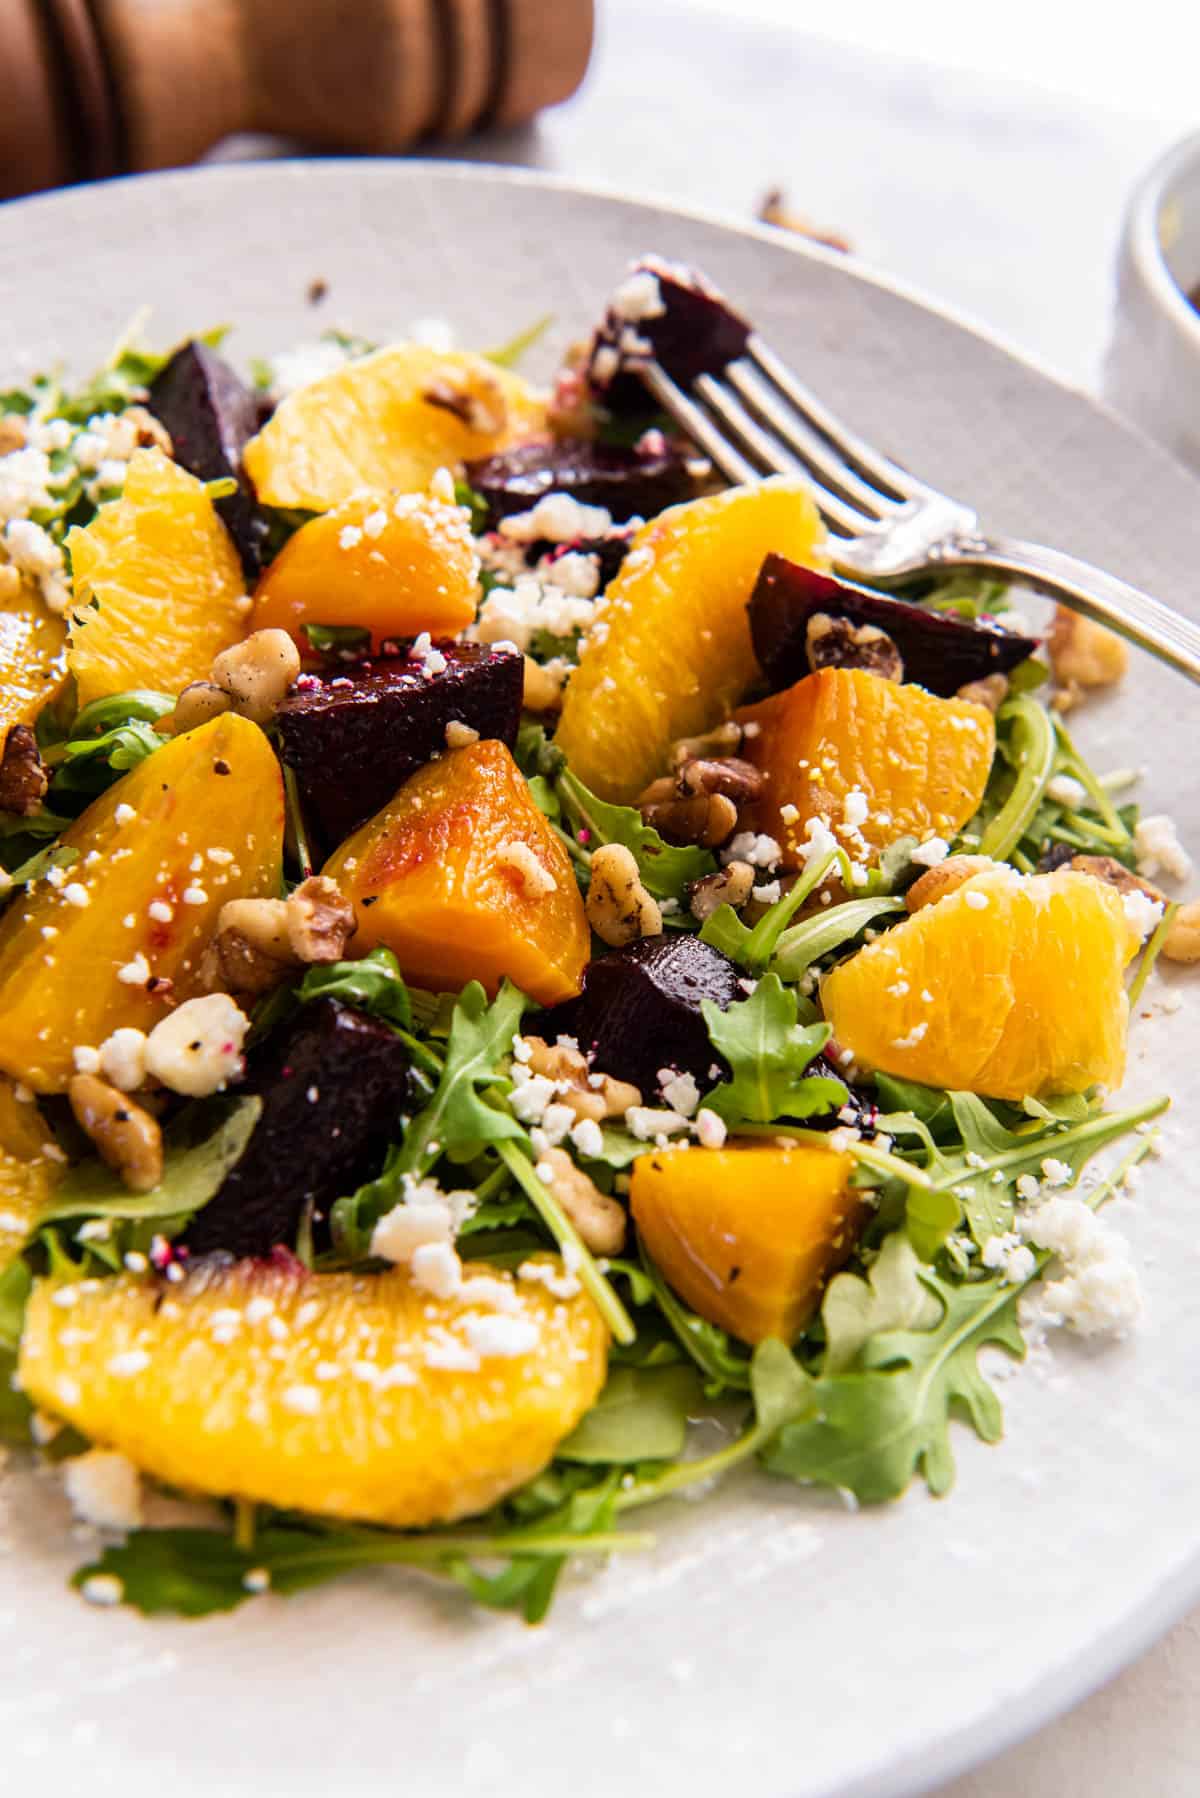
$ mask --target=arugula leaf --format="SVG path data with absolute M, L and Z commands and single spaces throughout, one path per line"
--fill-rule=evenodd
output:
M 239 1547 L 231 1535 L 208 1529 L 143 1529 L 131 1532 L 122 1544 L 107 1548 L 97 1561 L 78 1569 L 70 1582 L 78 1590 L 96 1575 L 114 1576 L 121 1581 L 123 1602 L 148 1615 L 172 1614 L 195 1617 L 231 1610 L 254 1594 L 245 1582 L 252 1571 L 266 1572 L 271 1592 L 287 1596 L 366 1566 L 405 1565 L 459 1578 L 479 1601 L 490 1602 L 476 1582 L 489 1576 L 464 1577 L 474 1560 L 510 1556 L 524 1568 L 545 1558 L 555 1562 L 578 1553 L 605 1554 L 647 1546 L 647 1538 L 631 1534 L 583 1529 L 551 1533 L 544 1525 L 505 1530 L 455 1533 L 450 1531 L 405 1535 L 367 1529 L 327 1529 L 274 1525 L 258 1530 L 251 1547 Z M 506 1605 L 524 1609 L 528 1578 L 512 1579 L 494 1590 L 508 1593 Z
M 940 1312 L 936 1297 L 921 1283 L 919 1259 L 903 1230 L 889 1232 L 865 1277 L 841 1271 L 828 1284 L 821 1313 L 826 1339 L 822 1369 L 825 1376 L 845 1372 L 857 1362 L 861 1350 L 870 1338 L 885 1331 L 930 1329 L 939 1320 Z
M 98 1160 L 86 1160 L 69 1169 L 55 1189 L 40 1217 L 41 1224 L 82 1216 L 144 1221 L 191 1217 L 214 1196 L 245 1149 L 261 1114 L 262 1102 L 257 1096 L 236 1100 L 218 1127 L 200 1142 L 177 1142 L 165 1148 L 162 1180 L 147 1193 L 132 1193 L 114 1172 Z
M 499 366 L 510 369 L 514 368 L 527 352 L 544 334 L 554 322 L 554 314 L 547 313 L 517 333 L 503 344 L 483 353 L 488 360 Z
M 489 510 L 487 501 L 463 479 L 457 479 L 454 485 L 454 498 L 457 505 L 467 509 L 470 514 L 470 528 L 473 534 L 480 534 L 487 525 Z
M 695 847 L 677 847 L 667 844 L 656 830 L 645 823 L 636 808 L 609 804 L 590 792 L 570 770 L 564 767 L 557 776 L 556 787 L 561 805 L 568 816 L 590 832 L 589 851 L 608 843 L 619 843 L 630 849 L 636 858 L 644 885 L 655 897 L 685 902 L 689 884 L 715 870 L 716 862 L 708 851 Z
M 984 805 L 991 814 L 979 844 L 979 852 L 996 860 L 1006 860 L 1025 835 L 1039 807 L 1056 762 L 1057 744 L 1053 723 L 1047 710 L 1029 695 L 1019 695 L 1006 701 L 997 714 L 997 726 L 1010 773 L 994 773 Z M 1001 803 L 992 797 L 992 788 L 998 777 L 1009 788 Z
M 443 1151 L 463 1160 L 473 1158 L 484 1144 L 524 1138 L 525 1131 L 506 1108 L 489 1105 L 486 1095 L 490 1091 L 502 1097 L 510 1085 L 499 1064 L 508 1056 L 528 1000 L 507 978 L 491 1005 L 480 982 L 471 982 L 463 989 L 454 1010 L 443 1069 L 433 1096 L 408 1127 L 394 1164 L 395 1173 L 425 1173 Z
M 830 1026 L 822 1023 L 802 1026 L 797 1023 L 798 997 L 773 974 L 764 975 L 748 998 L 722 1011 L 710 1000 L 702 1000 L 701 1007 L 712 1045 L 730 1066 L 730 1078 L 717 1086 L 704 1102 L 729 1124 L 744 1120 L 766 1123 L 783 1116 L 804 1118 L 836 1108 L 847 1100 L 847 1089 L 841 1081 L 805 1073 L 830 1036 Z
M 685 1445 L 689 1415 L 697 1409 L 701 1398 L 699 1381 L 693 1366 L 677 1362 L 671 1365 L 646 1367 L 622 1365 L 613 1368 L 598 1399 L 573 1432 L 556 1450 L 557 1459 L 584 1463 L 612 1465 L 676 1459 Z
M 409 1031 L 412 1027 L 412 1009 L 408 992 L 395 953 L 384 947 L 376 947 L 360 960 L 310 966 L 297 989 L 297 997 L 304 1003 L 324 998 L 334 998 Z
M 746 1354 L 724 1330 L 693 1313 L 678 1300 L 640 1244 L 641 1272 L 651 1288 L 655 1302 L 679 1343 L 707 1379 L 706 1393 L 711 1397 L 719 1395 L 724 1389 L 748 1390 L 750 1385 L 750 1365 Z M 639 1303 L 635 1290 L 634 1302 Z
M 850 941 L 878 917 L 906 909 L 903 899 L 885 894 L 850 900 L 809 918 L 785 931 L 779 940 L 771 969 L 785 980 L 796 981 L 816 961 Z
M 1026 1348 L 1017 1320 L 1018 1289 L 996 1277 L 957 1287 L 927 1267 L 915 1275 L 940 1307 L 933 1327 L 885 1329 L 858 1344 L 855 1365 L 848 1371 L 822 1374 L 813 1381 L 814 1413 L 787 1424 L 762 1459 L 769 1472 L 805 1483 L 824 1484 L 851 1491 L 861 1502 L 878 1502 L 901 1495 L 916 1472 L 921 1471 L 933 1496 L 943 1496 L 954 1482 L 954 1462 L 948 1433 L 951 1410 L 964 1414 L 983 1441 L 995 1442 L 1003 1432 L 999 1400 L 978 1369 L 977 1352 L 986 1345 L 999 1346 L 1020 1360 Z
M 0 1441 L 24 1445 L 28 1441 L 32 1407 L 24 1394 L 13 1386 L 25 1308 L 32 1282 L 30 1271 L 22 1260 L 11 1263 L 0 1275 Z

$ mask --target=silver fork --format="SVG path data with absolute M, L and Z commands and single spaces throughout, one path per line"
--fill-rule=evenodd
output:
M 751 483 L 768 473 L 795 474 L 805 478 L 829 531 L 834 568 L 866 581 L 888 581 L 935 570 L 968 568 L 1017 577 L 1039 591 L 1108 626 L 1195 681 L 1200 683 L 1200 627 L 1131 585 L 1067 553 L 1017 539 L 984 534 L 975 510 L 913 477 L 836 418 L 755 333 L 750 335 L 743 356 L 726 367 L 723 379 L 701 374 L 687 393 L 653 360 L 637 371 L 657 401 L 733 485 Z

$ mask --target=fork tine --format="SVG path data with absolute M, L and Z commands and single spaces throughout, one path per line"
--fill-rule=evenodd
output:
M 658 403 L 734 485 L 751 484 L 759 478 L 759 471 L 731 444 L 727 441 L 709 419 L 656 362 L 650 362 L 639 370 L 643 382 Z
M 725 371 L 725 378 L 747 407 L 816 475 L 874 521 L 882 521 L 895 511 L 897 502 L 866 481 L 839 455 L 789 406 L 781 404 L 764 381 L 749 367 L 734 361 Z
M 901 501 L 928 496 L 933 491 L 880 454 L 826 408 L 795 376 L 785 363 L 754 332 L 748 340 L 745 354 L 791 403 L 808 425 L 818 433 L 868 480 Z
M 735 396 L 712 377 L 703 374 L 694 381 L 693 391 L 739 441 L 742 448 L 750 452 L 771 472 L 800 477 L 811 492 L 815 502 L 828 522 L 851 534 L 865 534 L 876 528 L 876 520 L 855 509 L 816 479 L 811 470 L 773 437 L 761 429 Z

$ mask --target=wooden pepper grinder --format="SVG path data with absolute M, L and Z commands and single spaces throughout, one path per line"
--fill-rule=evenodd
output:
M 6 90 L 0 109 L 0 199 L 82 180 L 190 163 L 229 133 L 248 131 L 279 133 L 327 150 L 394 153 L 425 139 L 453 139 L 483 125 L 512 125 L 569 96 L 583 79 L 592 45 L 593 0 L 0 0 L 0 65 Z

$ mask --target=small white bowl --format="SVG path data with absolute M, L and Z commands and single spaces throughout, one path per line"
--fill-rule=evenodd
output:
M 1103 375 L 1104 398 L 1194 469 L 1200 470 L 1200 313 L 1186 296 L 1200 288 L 1200 133 L 1174 146 L 1153 165 L 1136 189 L 1126 213 L 1118 261 L 1118 283 L 1114 326 Z

